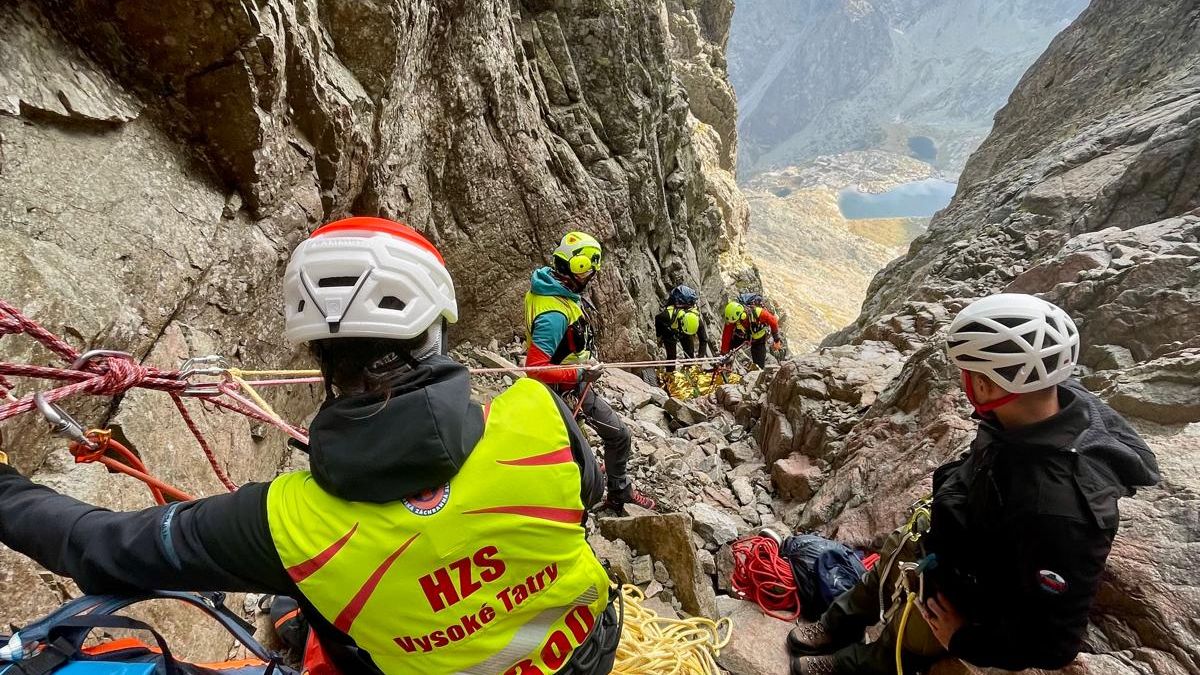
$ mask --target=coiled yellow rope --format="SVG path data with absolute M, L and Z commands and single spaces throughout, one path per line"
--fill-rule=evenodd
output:
M 730 641 L 732 634 L 732 622 L 727 617 L 715 621 L 702 617 L 683 619 L 666 618 L 643 606 L 644 595 L 636 586 L 626 585 L 621 588 L 624 599 L 624 626 L 612 674 L 617 675 L 718 675 L 719 671 L 715 658 Z

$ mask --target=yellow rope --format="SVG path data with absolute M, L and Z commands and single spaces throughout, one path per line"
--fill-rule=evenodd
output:
M 895 659 L 897 675 L 904 675 L 903 666 L 903 640 L 908 620 L 916 600 L 916 594 L 910 592 L 902 614 L 898 629 L 896 640 Z
M 227 370 L 231 377 L 237 379 L 251 377 L 267 378 L 270 377 L 315 377 L 323 375 L 320 370 L 248 370 L 233 368 Z
M 727 617 L 716 621 L 702 617 L 675 619 L 658 616 L 655 612 L 643 606 L 644 595 L 636 586 L 626 585 L 621 588 L 624 599 L 624 627 L 613 670 L 613 675 L 716 675 L 720 672 L 714 657 L 729 643 L 732 633 L 732 622 Z
M 279 421 L 283 421 L 282 418 L 264 398 L 253 388 L 249 382 L 231 370 L 230 375 L 231 379 L 261 408 L 270 415 Z

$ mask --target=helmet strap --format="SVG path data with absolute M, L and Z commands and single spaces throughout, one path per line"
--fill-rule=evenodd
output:
M 983 416 L 1015 400 L 1021 396 L 1019 393 L 1014 393 L 1010 392 L 994 400 L 984 403 L 977 402 L 973 388 L 972 373 L 964 369 L 959 372 L 961 372 L 963 388 L 969 401 L 978 415 Z

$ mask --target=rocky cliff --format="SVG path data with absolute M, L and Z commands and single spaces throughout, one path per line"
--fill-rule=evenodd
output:
M 743 139 L 742 168 L 744 174 L 801 164 L 816 157 L 863 149 L 880 149 L 910 155 L 955 173 L 989 130 L 992 114 L 1001 106 L 1021 75 L 1057 33 L 1087 5 L 1086 0 L 742 0 L 735 15 L 729 69 L 740 100 L 739 125 Z
M 609 254 L 594 293 L 602 312 L 602 347 L 610 358 L 644 354 L 652 345 L 651 317 L 672 284 L 699 286 L 715 304 L 734 277 L 754 281 L 741 256 L 748 209 L 733 181 L 735 105 L 722 57 L 732 11 L 730 0 L 554 1 L 265 0 L 261 2 L 166 0 L 15 0 L 0 5 L 0 293 L 79 347 L 123 348 L 151 365 L 174 367 L 183 356 L 219 352 L 250 366 L 289 366 L 298 358 L 281 340 L 278 281 L 289 250 L 320 222 L 350 214 L 377 214 L 406 221 L 425 232 L 442 250 L 456 280 L 463 319 L 455 333 L 458 340 L 517 335 L 527 277 L 568 229 L 586 229 L 605 241 Z M 87 424 L 119 427 L 158 474 L 199 495 L 220 490 L 175 414 L 157 394 L 131 394 L 113 404 L 92 398 L 68 406 Z M 57 442 L 46 442 L 39 425 L 26 420 L 5 431 L 16 466 L 76 495 L 110 507 L 131 508 L 150 503 L 141 489 L 89 466 L 75 467 Z M 235 482 L 268 478 L 289 461 L 281 439 L 232 417 L 196 411 Z M 70 587 L 5 554 L 0 579 L 7 600 L 4 619 L 19 623 L 57 603 Z M 16 337 L 0 342 L 5 360 L 49 362 L 48 356 Z M 288 415 L 301 420 L 313 404 L 314 392 L 299 392 L 276 401 Z
M 1087 649 L 1070 673 L 1188 673 L 1200 670 L 1200 562 L 1195 543 L 1200 537 L 1200 339 L 1200 166 L 1196 162 L 1200 123 L 1200 2 L 1096 0 L 1030 69 L 997 117 L 994 130 L 966 166 L 955 199 L 901 258 L 876 275 L 858 321 L 826 340 L 820 353 L 784 365 L 764 398 L 757 434 L 777 478 L 803 477 L 810 489 L 787 516 L 793 526 L 818 528 L 854 544 L 878 543 L 912 501 L 928 491 L 930 470 L 961 452 L 973 428 L 943 347 L 943 331 L 955 312 L 977 296 L 1004 290 L 1039 294 L 1067 310 L 1078 321 L 1084 346 L 1081 381 L 1135 423 L 1157 454 L 1165 476 L 1162 484 L 1122 501 L 1122 525 L 1095 610 Z

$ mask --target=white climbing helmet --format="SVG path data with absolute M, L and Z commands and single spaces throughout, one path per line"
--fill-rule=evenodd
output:
M 453 282 L 437 249 L 417 231 L 403 224 L 376 217 L 352 217 L 327 224 L 319 228 L 293 252 L 284 276 L 285 338 L 296 343 L 336 337 L 364 337 L 394 339 L 410 339 L 421 335 L 442 317 L 454 324 L 458 316 Z
M 951 323 L 947 339 L 949 357 L 960 369 L 983 374 L 1010 393 L 1027 393 L 1044 389 L 1062 382 L 1069 378 L 1078 359 L 1080 339 L 1075 324 L 1063 310 L 1051 303 L 1030 295 L 1003 293 L 977 300 L 961 310 Z

